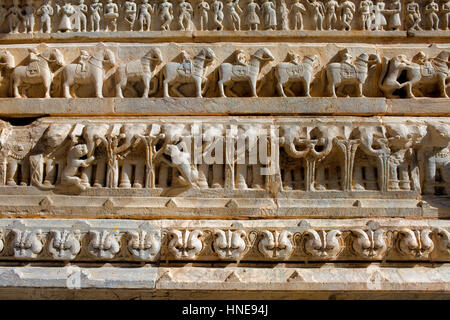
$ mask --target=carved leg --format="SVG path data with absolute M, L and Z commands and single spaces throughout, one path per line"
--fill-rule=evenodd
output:
M 311 97 L 310 92 L 310 80 L 308 79 L 309 80 L 304 79 L 303 82 L 304 87 L 305 91 L 305 95 L 308 97 Z
M 364 97 L 363 92 L 362 94 L 363 90 L 363 83 L 359 83 L 357 86 L 357 97 Z
M 135 174 L 134 179 L 133 188 L 141 188 L 143 187 L 144 173 L 144 167 L 145 167 L 143 163 L 137 163 L 135 167 Z
M 17 164 L 16 160 L 10 160 L 7 165 L 7 169 L 6 184 L 9 186 L 15 186 L 16 184 L 15 177 L 17 169 Z
M 17 98 L 22 98 L 22 97 L 19 92 L 19 89 L 18 89 L 21 84 L 21 81 L 17 79 L 13 79 L 13 89 L 14 97 Z
M 286 168 L 284 171 L 283 176 L 283 189 L 286 190 L 291 190 L 293 189 L 292 182 L 292 173 L 290 169 Z
M 375 172 L 376 168 L 372 166 L 367 166 L 366 168 L 365 166 L 366 179 L 366 183 L 367 189 L 372 190 L 377 190 L 377 184 L 375 176 Z
M 209 165 L 203 163 L 199 165 L 200 171 L 199 169 L 199 174 L 198 183 L 199 187 L 203 189 L 207 189 L 208 187 L 208 181 L 207 183 L 208 177 Z
M 277 88 L 279 95 L 283 97 L 286 97 L 286 95 L 283 89 L 283 83 L 282 83 L 279 81 L 278 80 Z
M 96 97 L 99 98 L 103 98 L 102 89 L 103 84 L 102 82 L 103 80 L 100 76 L 99 78 L 95 78 L 95 85 Z
M 132 174 L 132 167 L 130 163 L 124 162 L 122 169 L 122 174 L 120 183 L 119 187 L 122 188 L 131 188 L 130 178 Z
M 263 177 L 261 174 L 261 165 L 257 164 L 252 166 L 252 188 L 255 189 L 262 189 L 263 183 Z
M 322 165 L 316 167 L 316 171 L 317 173 L 314 185 L 314 189 L 318 191 L 325 191 L 326 189 L 326 185 L 325 187 L 326 182 L 325 175 L 325 167 Z
M 441 95 L 441 97 L 448 98 L 448 95 L 446 91 L 446 79 L 445 77 L 441 77 L 438 82 Z
M 168 185 L 168 179 L 169 167 L 167 164 L 163 163 L 162 162 L 159 168 L 158 184 L 160 188 L 166 188 Z
M 21 168 L 21 177 L 20 186 L 27 186 L 29 183 L 29 168 L 28 161 L 29 160 L 25 159 L 22 161 Z
M 46 185 L 51 185 L 54 183 L 56 175 L 56 168 L 53 160 L 49 159 L 46 161 L 45 178 L 43 184 Z
M 224 84 L 223 80 L 219 80 L 218 83 L 219 90 L 220 92 L 220 96 L 222 97 L 226 97 L 224 90 Z
M 410 190 L 411 188 L 410 179 L 408 169 L 408 164 L 402 164 L 399 166 L 400 182 L 400 188 L 403 190 Z
M 105 161 L 97 161 L 97 166 L 95 174 L 95 178 L 93 187 L 98 188 L 99 188 L 103 187 L 105 180 L 106 165 Z
M 143 79 L 144 85 L 144 89 L 142 97 L 145 98 L 147 98 L 149 94 L 150 84 L 150 76 L 144 76 Z
M 238 189 L 248 189 L 247 182 L 246 184 L 247 172 L 247 165 L 243 164 L 237 164 L 236 167 L 236 184 Z
M 365 190 L 365 189 L 362 183 L 363 183 L 363 176 L 362 172 L 363 168 L 360 166 L 355 166 L 354 177 L 354 182 L 353 180 L 354 186 L 353 184 L 353 189 L 358 190 Z
M 92 175 L 92 166 L 87 167 L 82 169 L 81 177 L 81 181 L 80 181 L 83 186 L 87 188 L 90 187 L 90 183 Z
M 164 79 L 163 84 L 164 97 L 170 97 L 169 94 L 169 81 L 166 79 Z
M 118 81 L 118 82 L 116 86 L 116 96 L 120 98 L 124 98 L 122 90 L 122 88 L 124 89 L 126 85 L 126 82 L 124 85 L 123 82 L 125 81 L 122 80 Z
M 400 190 L 399 183 L 397 176 L 397 165 L 393 164 L 390 164 L 389 169 L 389 173 L 390 177 L 388 185 L 390 190 Z
M 213 164 L 213 173 L 212 188 L 221 188 L 223 184 L 223 172 L 224 166 L 221 164 Z
M 429 159 L 429 160 L 425 169 L 425 175 L 424 190 L 424 194 L 434 194 L 435 192 L 435 188 L 434 183 L 435 185 L 436 165 L 434 159 Z
M 72 96 L 70 92 L 70 87 L 67 81 L 63 83 L 63 87 L 64 97 L 67 98 L 72 98 Z
M 332 94 L 330 95 L 334 98 L 337 98 L 335 84 L 331 82 L 330 82 L 328 86 L 328 91 Z
M 199 77 L 198 76 L 195 80 L 196 92 L 196 96 L 199 98 L 203 97 L 202 96 L 201 80 L 203 80 Z
M 251 93 L 252 97 L 257 97 L 256 87 L 257 85 L 257 81 L 256 77 L 252 78 L 250 80 L 251 89 Z

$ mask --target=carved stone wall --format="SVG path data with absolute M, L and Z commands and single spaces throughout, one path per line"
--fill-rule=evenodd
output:
M 82 1 L 13 1 L 0 4 L 0 285 L 0 297 L 29 297 L 96 298 L 129 297 L 132 291 L 144 298 L 345 298 L 363 295 L 370 298 L 414 297 L 449 298 L 450 226 L 450 88 L 450 3 L 430 1 L 265 1 Z

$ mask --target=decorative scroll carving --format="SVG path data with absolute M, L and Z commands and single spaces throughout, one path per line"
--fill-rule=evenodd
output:
M 306 253 L 315 257 L 319 257 L 323 258 L 326 257 L 331 259 L 337 256 L 340 250 L 342 250 L 342 245 L 341 241 L 342 233 L 338 230 L 331 230 L 327 232 L 323 230 L 316 231 L 312 229 L 308 229 L 303 235 L 303 241 L 304 249 Z
M 42 238 L 41 239 L 42 234 L 41 230 L 32 230 L 34 231 L 14 229 L 13 228 L 12 232 L 14 236 L 13 244 L 14 258 L 35 258 L 42 251 L 43 247 Z
M 200 230 L 174 230 L 176 229 L 168 231 L 171 239 L 168 245 L 169 251 L 173 254 L 175 258 L 180 259 L 192 259 L 196 258 L 198 254 L 202 251 L 204 247 L 202 238 L 205 233 Z
M 422 258 L 426 258 L 432 252 L 434 248 L 434 244 L 431 238 L 432 231 L 430 229 L 418 230 L 413 230 L 406 228 L 404 228 L 399 231 L 398 240 L 398 248 L 401 253 L 413 257 Z
M 93 255 L 100 258 L 105 259 L 110 259 L 114 257 L 120 250 L 121 245 L 120 243 L 121 235 L 117 231 L 99 230 L 90 230 L 90 241 L 88 247 L 88 252 Z
M 74 259 L 81 250 L 81 246 L 80 242 L 81 234 L 79 230 L 71 231 L 73 230 L 51 230 L 52 237 L 49 243 L 49 251 L 53 258 L 57 260 L 70 260 Z
M 246 232 L 243 230 L 221 230 L 217 229 L 213 231 L 215 238 L 213 244 L 215 250 L 220 257 L 224 259 L 235 259 L 240 260 L 247 248 L 246 236 Z
M 281 232 L 277 230 L 272 232 L 268 230 L 263 230 L 261 234 L 262 237 L 258 244 L 258 248 L 260 252 L 264 254 L 265 257 L 272 259 L 288 259 L 292 255 L 294 248 L 292 241 L 293 241 L 293 236 L 292 232 L 286 230 L 282 230 Z

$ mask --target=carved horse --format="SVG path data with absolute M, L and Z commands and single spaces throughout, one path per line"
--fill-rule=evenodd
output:
M 328 90 L 332 97 L 337 97 L 336 92 L 336 87 L 343 85 L 354 84 L 357 90 L 356 97 L 363 97 L 363 86 L 368 76 L 368 67 L 375 63 L 380 63 L 381 61 L 377 54 L 372 54 L 369 56 L 363 53 L 357 57 L 355 63 L 351 64 L 344 62 L 331 63 L 327 65 L 322 75 L 322 79 L 323 83 L 328 83 Z
M 229 63 L 224 63 L 220 65 L 219 70 L 219 79 L 218 84 L 220 91 L 221 97 L 226 97 L 224 90 L 224 85 L 234 82 L 249 81 L 251 88 L 251 94 L 253 97 L 257 97 L 257 82 L 260 69 L 262 63 L 275 60 L 273 56 L 269 50 L 265 48 L 259 49 L 252 55 L 248 66 L 236 65 Z
M 52 48 L 37 56 L 38 61 L 32 61 L 29 65 L 16 67 L 11 74 L 11 84 L 14 97 L 21 98 L 18 88 L 23 85 L 28 86 L 43 83 L 45 91 L 45 98 L 50 98 L 50 89 L 54 76 L 49 64 L 55 64 L 59 66 L 64 66 L 64 57 L 58 49 Z
M 70 91 L 70 89 L 73 85 L 94 84 L 97 98 L 103 98 L 103 94 L 102 92 L 104 80 L 108 78 L 112 71 L 106 73 L 103 65 L 108 65 L 113 68 L 116 64 L 116 60 L 112 51 L 108 49 L 104 49 L 99 51 L 98 51 L 90 57 L 86 64 L 86 71 L 81 71 L 81 64 L 70 64 L 64 67 L 63 72 L 63 93 L 65 98 L 72 98 L 73 96 Z
M 441 96 L 449 98 L 446 92 L 446 82 L 450 75 L 449 62 L 450 52 L 448 51 L 442 51 L 434 58 L 422 65 L 409 61 L 405 55 L 398 55 L 390 60 L 384 59 L 383 68 L 379 80 L 379 88 L 383 91 L 387 98 L 399 98 L 392 93 L 399 88 L 406 88 L 406 93 L 408 98 L 414 98 L 413 87 L 417 85 L 428 84 L 433 84 L 437 83 L 439 86 Z M 400 83 L 397 79 L 405 72 L 407 81 Z
M 318 57 L 315 55 L 306 55 L 303 60 L 303 62 L 299 64 L 295 64 L 291 62 L 283 62 L 277 65 L 275 72 L 275 77 L 277 80 L 277 90 L 281 96 L 286 97 L 284 90 L 285 84 L 290 83 L 296 81 L 301 81 L 304 85 L 306 96 L 310 98 L 310 85 L 312 78 L 312 74 L 314 69 L 319 63 Z M 286 87 L 286 91 L 294 96 L 296 95 L 291 91 L 289 87 Z
M 164 93 L 164 97 L 169 97 L 169 84 L 176 84 L 171 88 L 180 96 L 184 96 L 177 90 L 180 84 L 194 82 L 196 87 L 196 97 L 202 97 L 202 84 L 206 82 L 206 78 L 205 76 L 208 65 L 212 63 L 212 61 L 216 59 L 214 52 L 209 48 L 203 48 L 194 58 L 190 66 L 192 68 L 188 68 L 185 63 L 169 62 L 164 66 L 161 79 L 162 81 Z
M 120 65 L 115 75 L 116 85 L 116 93 L 117 97 L 123 98 L 122 90 L 126 87 L 127 83 L 133 81 L 143 81 L 144 85 L 144 91 L 142 97 L 145 98 L 149 96 L 150 82 L 154 75 L 156 66 L 162 62 L 162 58 L 161 51 L 157 48 L 152 49 L 145 55 L 139 60 L 135 60 L 128 63 Z M 157 84 L 155 84 L 153 89 L 150 94 L 153 94 L 157 89 Z

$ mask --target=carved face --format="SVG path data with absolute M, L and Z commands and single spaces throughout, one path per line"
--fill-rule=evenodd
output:
M 82 144 L 74 146 L 70 152 L 70 156 L 71 156 L 74 158 L 80 158 L 86 155 L 87 155 L 88 151 L 87 147 L 85 144 Z

